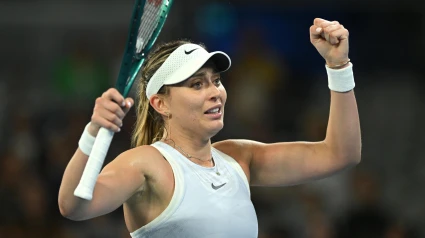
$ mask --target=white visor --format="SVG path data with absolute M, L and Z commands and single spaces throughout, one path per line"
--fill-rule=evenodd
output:
M 159 91 L 163 85 L 170 85 L 182 82 L 187 79 L 197 71 L 211 58 L 215 64 L 216 68 L 219 73 L 226 71 L 230 68 L 231 64 L 230 58 L 226 53 L 219 51 L 212 52 L 210 53 L 200 46 L 195 44 L 184 44 L 173 51 L 164 63 L 160 67 L 151 78 L 148 83 L 146 91 L 146 95 L 148 99 Z

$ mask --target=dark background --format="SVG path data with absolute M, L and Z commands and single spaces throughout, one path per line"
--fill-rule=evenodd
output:
M 362 131 L 363 147 L 362 162 L 355 168 L 326 179 L 305 185 L 279 188 L 252 188 L 252 199 L 256 208 L 259 221 L 261 238 L 280 237 L 318 238 L 345 237 L 378 238 L 425 237 L 425 191 L 423 183 L 425 179 L 425 135 L 424 62 L 425 3 L 417 1 L 358 1 L 318 1 L 306 0 L 272 1 L 232 0 L 228 1 L 176 0 L 158 42 L 185 38 L 205 43 L 210 50 L 223 50 L 232 57 L 233 68 L 223 76 L 228 95 L 224 128 L 213 140 L 236 138 L 252 139 L 264 142 L 291 141 L 316 141 L 324 139 L 329 109 L 329 95 L 324 61 L 309 42 L 309 28 L 315 17 L 340 21 L 350 32 L 350 57 L 354 65 L 356 88 Z M 0 4 L 0 237 L 129 237 L 124 224 L 121 208 L 110 214 L 88 221 L 74 222 L 61 217 L 57 204 L 57 196 L 62 174 L 77 145 L 78 139 L 90 118 L 95 98 L 114 84 L 118 72 L 126 38 L 133 1 L 90 0 L 55 0 L 8 1 L 2 0 Z M 115 136 L 107 161 L 130 147 L 130 136 L 135 116 L 133 110 L 125 120 L 123 131 Z

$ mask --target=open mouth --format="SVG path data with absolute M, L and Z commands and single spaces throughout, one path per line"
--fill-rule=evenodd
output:
M 221 113 L 221 107 L 216 107 L 214 108 L 213 108 L 205 112 L 204 114 L 217 114 Z

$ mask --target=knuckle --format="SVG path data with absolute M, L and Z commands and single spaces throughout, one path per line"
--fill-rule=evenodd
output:
M 106 122 L 103 127 L 104 127 L 111 130 L 112 129 L 114 128 L 114 124 L 110 122 Z
M 94 106 L 93 110 L 94 112 L 99 111 L 102 107 L 100 103 L 96 103 Z
M 115 88 L 111 88 L 108 90 L 111 95 L 115 96 L 119 93 L 118 92 Z
M 109 97 L 114 94 L 114 88 L 109 88 L 108 90 L 103 93 L 104 98 L 105 97 Z
M 106 128 L 110 130 L 114 130 L 114 126 L 113 125 L 109 123 L 106 127 Z
M 109 121 L 113 121 L 115 116 L 114 114 L 110 114 L 106 116 L 105 119 Z
M 113 114 L 112 118 L 111 116 L 111 121 L 115 122 L 119 120 L 119 117 L 115 114 Z
M 112 109 L 115 114 L 116 112 L 116 114 L 120 113 L 121 109 L 118 105 L 119 104 L 115 103 Z
M 114 123 L 116 123 L 120 121 L 120 118 L 116 115 L 114 114 L 111 118 L 111 120 L 110 121 Z
M 111 111 L 115 117 L 119 117 L 120 113 L 121 115 L 120 109 L 116 106 L 114 106 Z

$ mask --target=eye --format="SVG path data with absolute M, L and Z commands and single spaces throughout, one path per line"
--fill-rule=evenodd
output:
M 199 82 L 196 82 L 192 83 L 191 87 L 196 89 L 200 89 L 202 87 L 202 83 L 198 81 Z
M 219 77 L 213 81 L 216 86 L 217 86 L 221 85 L 221 77 Z

